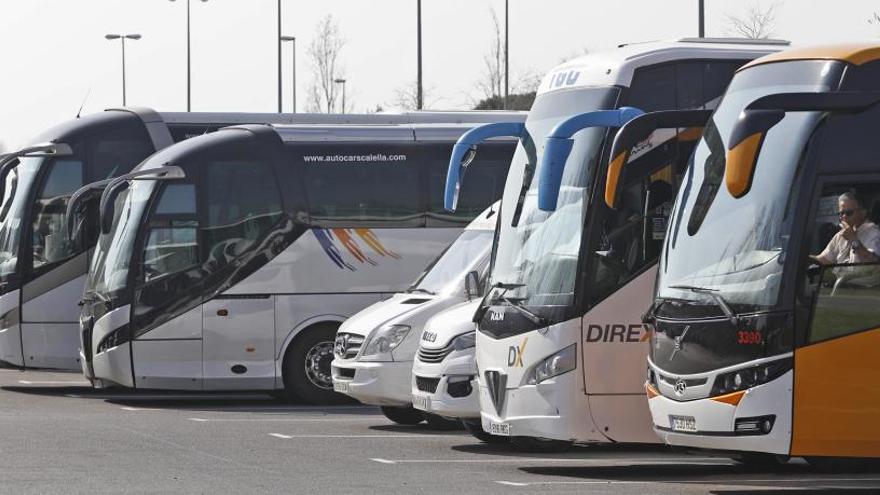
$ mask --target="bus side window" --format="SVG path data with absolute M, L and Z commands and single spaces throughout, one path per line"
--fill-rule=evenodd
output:
M 207 223 L 203 230 L 208 265 L 214 270 L 247 252 L 271 230 L 282 214 L 280 192 L 271 166 L 263 162 L 249 163 L 228 161 L 208 163 L 205 170 L 205 180 L 207 187 Z
M 196 214 L 195 188 L 192 184 L 180 183 L 167 183 L 164 187 L 157 205 L 150 218 L 147 232 L 142 265 L 145 283 L 170 274 L 181 272 L 198 264 L 198 240 L 197 236 L 199 223 Z
M 60 158 L 53 161 L 51 168 L 34 205 L 33 229 L 32 233 L 33 255 L 33 269 L 69 258 L 75 254 L 75 244 L 68 241 L 64 226 L 64 220 L 68 196 L 83 185 L 83 161 L 73 158 Z

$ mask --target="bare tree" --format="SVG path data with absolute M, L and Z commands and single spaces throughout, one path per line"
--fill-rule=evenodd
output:
M 749 7 L 747 12 L 744 16 L 740 17 L 730 14 L 726 14 L 726 30 L 728 33 L 750 39 L 764 39 L 768 38 L 774 34 L 777 11 L 780 3 L 776 1 L 772 1 L 763 9 L 757 2 L 753 2 Z
M 394 94 L 394 98 L 389 106 L 406 111 L 414 110 L 418 109 L 418 81 L 413 81 L 412 83 L 396 88 Z M 434 91 L 434 87 L 423 87 L 423 109 L 427 109 L 433 107 L 437 104 L 438 100 L 433 97 Z
M 504 74 L 504 61 L 505 50 L 503 34 L 499 20 L 493 7 L 490 11 L 492 22 L 492 38 L 490 44 L 489 50 L 484 56 L 484 71 L 482 77 L 477 83 L 477 88 L 482 98 L 485 99 L 499 98 L 503 96 Z
M 871 17 L 872 18 L 868 19 L 868 23 L 874 25 L 880 25 L 880 13 L 876 12 L 873 12 Z
M 341 52 L 346 43 L 340 32 L 339 25 L 331 13 L 318 23 L 314 38 L 310 44 L 307 52 L 312 64 L 313 79 L 309 85 L 307 94 L 308 102 L 307 107 L 309 112 L 322 112 L 331 113 L 336 105 L 339 94 L 338 86 L 334 81 L 344 77 L 344 68 L 341 62 Z M 346 101 L 346 106 L 350 105 L 352 101 Z

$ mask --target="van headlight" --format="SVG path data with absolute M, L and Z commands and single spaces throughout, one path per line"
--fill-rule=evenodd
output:
M 453 338 L 450 344 L 454 350 L 458 351 L 476 347 L 475 346 L 476 338 L 476 331 L 472 331 L 457 336 Z
M 550 378 L 558 376 L 576 369 L 577 356 L 576 349 L 576 344 L 573 344 L 549 356 L 540 362 L 531 370 L 527 376 L 527 384 L 534 385 L 542 382 Z
M 370 335 L 369 340 L 365 346 L 359 360 L 364 361 L 393 361 L 392 351 L 400 345 L 410 331 L 411 327 L 407 325 L 400 325 L 392 324 L 382 326 Z

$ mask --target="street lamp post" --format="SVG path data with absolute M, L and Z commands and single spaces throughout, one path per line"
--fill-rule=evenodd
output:
M 187 25 L 186 31 L 187 35 L 187 112 L 191 112 L 191 15 L 190 0 L 186 0 L 186 7 L 187 11 L 186 15 Z M 203 2 L 207 2 L 209 0 L 200 0 Z M 168 0 L 174 2 L 177 0 Z
M 281 0 L 277 0 L 277 69 L 277 77 L 278 81 L 277 96 L 278 113 L 282 113 L 282 33 Z
M 346 92 L 345 94 L 346 84 L 346 79 L 340 78 L 334 80 L 335 83 L 343 85 L 342 86 L 342 109 L 341 114 L 345 114 L 346 109 L 345 108 L 345 103 L 346 97 L 345 99 Z
M 700 38 L 705 38 L 705 4 L 704 0 L 698 0 L 698 24 L 699 22 L 698 30 L 698 34 Z
M 509 0 L 505 0 L 505 53 L 504 57 L 505 71 L 505 88 L 503 109 L 507 109 L 509 98 Z
M 282 36 L 281 39 L 282 42 L 291 42 L 292 46 L 292 112 L 296 114 L 296 37 L 290 36 Z
M 126 106 L 126 77 L 125 54 L 125 39 L 137 40 L 141 39 L 141 34 L 106 34 L 104 39 L 111 40 L 121 39 L 122 57 L 122 102 L 123 106 Z
M 424 96 L 423 91 L 423 80 L 422 57 L 422 17 L 421 0 L 417 0 L 417 106 L 417 110 L 421 110 L 423 107 L 423 100 Z

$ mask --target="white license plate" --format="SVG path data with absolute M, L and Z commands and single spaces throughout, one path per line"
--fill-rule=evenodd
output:
M 343 381 L 333 381 L 333 387 L 335 392 L 344 393 L 348 393 L 350 390 L 350 383 Z
M 430 410 L 430 399 L 427 395 L 421 394 L 412 394 L 412 400 L 414 408 L 421 410 L 428 411 Z
M 669 418 L 670 423 L 670 427 L 675 431 L 692 432 L 696 432 L 697 430 L 695 418 L 692 416 L 682 416 L 670 415 Z
M 489 433 L 493 435 L 502 436 L 510 436 L 510 425 L 507 423 L 502 423 L 490 422 L 489 426 L 490 428 Z

